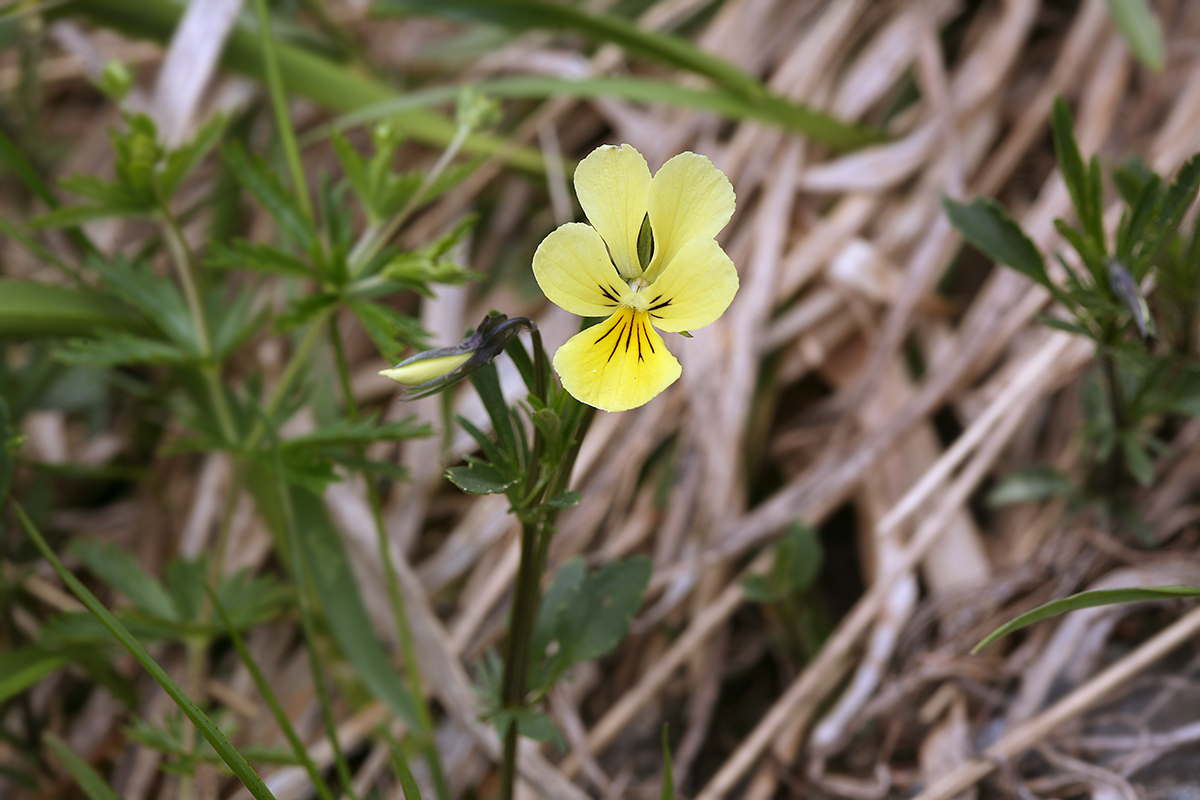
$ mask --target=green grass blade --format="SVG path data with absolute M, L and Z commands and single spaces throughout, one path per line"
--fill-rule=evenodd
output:
M 388 740 L 392 758 L 393 768 L 401 784 L 405 800 L 423 800 L 422 795 L 401 748 L 394 738 L 389 735 Z
M 7 165 L 18 179 L 52 211 L 61 205 L 51 188 L 17 145 L 0 129 L 0 161 Z M 78 227 L 68 229 L 67 234 L 75 245 L 85 252 L 90 253 L 98 252 L 89 238 Z
M 258 23 L 264 69 L 278 134 L 292 178 L 293 190 L 302 209 L 311 222 L 314 217 L 308 186 L 287 107 L 287 100 L 280 71 L 277 46 L 270 28 L 271 23 L 266 0 L 254 0 Z
M 411 694 L 399 678 L 395 667 L 388 658 L 380 644 L 360 595 L 359 586 L 340 538 L 331 521 L 320 497 L 300 489 L 293 489 L 290 494 L 297 531 L 305 560 L 331 632 L 346 657 L 354 666 L 359 676 L 372 694 L 381 700 L 414 731 L 421 730 L 420 718 Z
M 735 94 L 748 99 L 764 94 L 765 90 L 760 83 L 725 60 L 707 53 L 681 37 L 645 30 L 624 19 L 609 15 L 591 14 L 567 4 L 528 0 L 383 0 L 374 6 L 375 14 L 416 13 L 441 16 L 464 21 L 497 25 L 515 30 L 559 29 L 577 32 L 595 41 L 610 42 L 641 56 L 685 69 L 707 77 Z
M 675 794 L 673 779 L 673 766 L 669 740 L 669 731 L 667 725 L 664 724 L 661 736 L 661 740 L 664 762 L 664 770 L 663 783 L 660 796 L 661 800 L 674 800 Z
M 652 105 L 666 105 L 713 113 L 734 120 L 751 119 L 797 132 L 838 149 L 852 149 L 883 141 L 887 138 L 879 131 L 846 123 L 826 114 L 772 97 L 748 101 L 725 91 L 682 86 L 669 81 L 632 77 L 607 77 L 572 80 L 540 76 L 523 76 L 486 80 L 471 84 L 472 89 L 486 96 L 515 99 L 561 97 L 584 99 L 615 98 Z M 461 89 L 456 85 L 421 90 L 352 112 L 339 118 L 332 127 L 342 129 L 372 122 L 423 107 L 453 101 Z
M 249 651 L 228 613 L 211 587 L 205 585 L 209 600 L 225 628 L 242 662 L 250 673 L 255 685 L 287 740 L 296 759 L 306 769 L 313 786 L 321 800 L 334 800 L 332 795 L 286 714 L 277 697 L 253 656 Z
M 27 339 L 47 337 L 91 336 L 101 331 L 136 331 L 144 329 L 144 322 L 127 307 L 98 292 L 12 279 L 0 279 L 0 339 Z
M 342 113 L 383 102 L 395 97 L 397 90 L 383 82 L 332 62 L 319 55 L 294 45 L 280 42 L 275 48 L 286 91 L 307 98 L 335 112 Z M 51 16 L 81 15 L 96 23 L 130 36 L 167 43 L 182 17 L 183 5 L 164 0 L 70 0 L 52 11 Z M 246 26 L 238 25 L 231 33 L 223 50 L 221 64 L 225 69 L 260 80 L 265 78 L 258 35 Z M 465 153 L 490 155 L 501 153 L 510 166 L 539 175 L 545 172 L 541 153 L 529 147 L 513 148 L 504 139 L 486 134 L 474 134 L 466 138 L 462 148 Z M 454 121 L 428 110 L 417 108 L 393 120 L 397 129 L 421 141 L 443 147 L 453 140 L 458 128 Z
M 1114 23 L 1133 53 L 1143 65 L 1156 72 L 1162 72 L 1165 61 L 1165 50 L 1161 26 L 1157 17 L 1145 0 L 1106 0 Z
M 154 660 L 128 631 L 60 561 L 20 506 L 15 501 L 12 505 L 22 526 L 39 551 L 71 591 L 91 613 L 95 615 L 114 637 L 150 674 L 211 745 L 221 759 L 257 800 L 275 800 L 274 796 L 237 749 Z
M 652 102 L 663 102 L 663 95 L 674 95 L 678 105 L 693 105 L 736 118 L 752 118 L 783 126 L 839 149 L 852 149 L 885 139 L 881 133 L 846 123 L 830 115 L 772 94 L 762 83 L 723 59 L 707 53 L 681 37 L 646 30 L 615 16 L 590 14 L 568 5 L 537 0 L 410 0 L 384 0 L 375 6 L 376 13 L 421 13 L 518 29 L 563 29 L 579 33 L 595 41 L 617 44 L 630 52 L 707 77 L 724 91 L 714 92 L 673 87 L 674 91 L 666 91 L 662 82 L 627 79 L 596 79 L 578 82 L 581 86 L 602 85 L 606 93 Z M 555 79 L 532 79 L 522 80 L 551 82 Z M 566 86 L 574 82 L 558 81 Z
M 1010 633 L 1047 618 L 1071 611 L 1098 606 L 1182 597 L 1200 597 L 1200 587 L 1184 586 L 1159 586 L 1122 589 L 1099 590 L 1080 593 L 1042 605 L 1017 617 L 995 630 L 974 647 L 972 652 L 977 652 L 989 644 Z
M 120 800 L 117 794 L 98 772 L 82 758 L 74 752 L 66 742 L 52 733 L 43 733 L 43 741 L 55 755 L 89 800 Z
M 0 654 L 0 703 L 4 702 L 27 689 L 58 668 L 70 662 L 65 655 L 32 647 Z

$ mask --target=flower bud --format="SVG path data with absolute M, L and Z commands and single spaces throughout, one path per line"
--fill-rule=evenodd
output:
M 505 314 L 493 313 L 485 317 L 475 332 L 470 334 L 458 345 L 434 349 L 417 354 L 386 370 L 378 373 L 408 388 L 405 400 L 417 399 L 450 387 L 471 373 L 490 363 L 522 329 L 533 329 L 534 324 L 531 320 L 521 317 L 509 319 Z

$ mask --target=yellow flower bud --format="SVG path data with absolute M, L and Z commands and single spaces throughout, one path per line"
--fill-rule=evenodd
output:
M 463 364 L 470 359 L 473 353 L 469 352 L 459 354 L 442 356 L 412 361 L 379 372 L 379 374 L 405 386 L 413 386 L 433 380 L 449 373 Z

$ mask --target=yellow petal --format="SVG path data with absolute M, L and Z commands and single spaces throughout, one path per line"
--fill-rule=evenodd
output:
M 648 211 L 654 238 L 654 257 L 644 277 L 653 283 L 665 268 L 673 261 L 680 250 L 690 240 L 699 237 L 711 239 L 727 224 L 734 210 L 735 198 L 732 187 L 725 175 L 704 156 L 686 151 L 668 160 L 654 177 L 649 188 Z
M 650 324 L 646 313 L 623 307 L 609 319 L 574 336 L 556 352 L 553 363 L 564 388 L 573 396 L 582 402 L 607 411 L 623 411 L 643 405 L 678 379 L 681 369 L 679 363 L 667 350 L 661 337 Z
M 395 368 L 380 371 L 379 374 L 403 385 L 414 386 L 429 381 L 447 374 L 463 364 L 471 357 L 472 353 L 468 353 L 415 360 L 410 363 L 400 365 Z
M 740 280 L 733 263 L 717 243 L 711 238 L 695 238 L 685 244 L 652 284 L 640 293 L 647 303 L 647 312 L 654 326 L 662 330 L 673 332 L 695 330 L 712 322 L 722 315 L 737 292 Z
M 644 158 L 630 145 L 606 145 L 596 149 L 579 164 L 574 177 L 576 192 L 588 220 L 600 234 L 606 244 L 619 273 L 628 281 L 641 276 L 643 271 L 637 257 L 637 241 L 647 210 L 647 200 L 652 177 Z
M 621 279 L 609 258 L 601 237 L 592 227 L 582 223 L 567 223 L 550 233 L 539 246 L 533 258 L 533 269 L 537 282 L 548 299 L 567 311 L 581 316 L 602 317 L 613 313 L 622 298 L 632 294 L 625 281 Z

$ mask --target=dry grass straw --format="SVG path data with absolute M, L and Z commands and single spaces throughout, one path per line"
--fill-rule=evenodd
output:
M 1104 0 L 1086 0 L 1076 12 L 1031 0 L 982 5 L 952 39 L 960 51 L 951 58 L 940 34 L 963 7 L 949 0 L 915 2 L 728 0 L 695 36 L 706 49 L 762 76 L 776 92 L 855 118 L 879 121 L 911 74 L 921 97 L 892 120 L 893 143 L 840 158 L 773 129 L 667 108 L 638 108 L 615 101 L 547 100 L 522 121 L 514 140 L 577 158 L 597 142 L 631 141 L 656 165 L 682 148 L 704 152 L 730 176 L 740 202 L 723 240 L 741 271 L 742 289 L 724 319 L 676 348 L 685 370 L 677 387 L 639 411 L 598 418 L 577 467 L 582 504 L 564 515 L 552 561 L 588 553 L 597 561 L 643 551 L 656 560 L 652 592 L 632 640 L 600 668 L 585 668 L 551 700 L 573 750 L 562 760 L 529 746 L 522 776 L 546 797 L 655 797 L 657 728 L 666 717 L 680 736 L 676 778 L 699 800 L 776 797 L 784 781 L 867 798 L 924 784 L 923 800 L 952 797 L 1053 735 L 1196 633 L 1200 618 L 1194 610 L 1105 669 L 1082 675 L 1073 693 L 1054 703 L 1042 695 L 977 759 L 968 759 L 970 725 L 1002 711 L 964 714 L 963 668 L 950 666 L 920 685 L 901 682 L 897 667 L 925 586 L 933 604 L 970 584 L 978 590 L 1017 567 L 1009 552 L 1033 558 L 1066 522 L 1052 507 L 1032 526 L 1029 515 L 997 514 L 985 533 L 967 507 L 985 481 L 1006 470 L 1013 447 L 1047 462 L 1034 432 L 1062 402 L 1053 398 L 1090 358 L 1089 345 L 1031 323 L 1048 298 L 1015 274 L 996 269 L 954 309 L 933 295 L 960 247 L 939 206 L 939 195 L 999 195 L 1044 249 L 1059 247 L 1051 221 L 1070 209 L 1046 139 L 1051 99 L 1061 93 L 1075 106 L 1080 144 L 1109 158 L 1138 151 L 1168 174 L 1200 146 L 1200 54 L 1186 43 L 1200 31 L 1200 14 L 1187 3 L 1161 3 L 1170 57 L 1162 77 L 1137 70 L 1106 18 Z M 466 500 L 446 491 L 438 436 L 397 453 L 413 480 L 393 492 L 385 511 L 427 688 L 446 712 L 440 729 L 449 773 L 465 784 L 479 780 L 499 749 L 493 733 L 481 723 L 466 664 L 499 639 L 517 558 L 515 526 L 497 498 Z M 859 567 L 869 582 L 813 660 L 794 671 L 780 695 L 753 712 L 753 726 L 734 746 L 719 702 L 745 602 L 738 579 L 770 563 L 765 546 L 793 519 L 818 525 L 847 502 L 858 507 Z M 417 242 L 470 210 L 481 191 L 502 199 L 476 233 L 477 270 L 495 270 L 508 250 L 529 245 L 528 221 L 567 218 L 565 176 L 551 174 L 547 193 L 495 164 L 427 211 L 408 234 Z M 134 543 L 154 524 L 158 546 L 136 545 L 147 564 L 175 551 L 200 552 L 228 487 L 228 464 L 214 455 L 198 471 L 167 476 L 167 512 L 109 530 L 114 541 Z M 453 342 L 489 307 L 536 314 L 551 348 L 568 338 L 575 320 L 500 282 L 491 295 L 450 288 L 422 307 L 422 321 L 438 341 Z M 322 767 L 332 756 L 317 729 L 312 689 L 287 627 L 276 623 L 247 637 Z M 527 36 L 465 68 L 471 76 L 532 70 L 570 75 L 613 73 L 630 68 L 620 52 L 606 47 L 589 59 L 543 36 Z M 350 482 L 326 496 L 356 558 L 364 593 L 382 636 L 392 631 L 362 488 Z M 886 696 L 897 728 L 929 750 L 920 768 L 879 764 L 856 775 L 829 775 L 827 760 L 876 746 L 858 734 Z M 171 71 L 198 36 L 184 26 L 168 50 L 151 103 L 160 118 L 185 127 L 204 113 L 204 93 Z M 272 740 L 245 673 L 236 667 L 209 683 L 212 696 L 244 718 L 247 734 Z M 157 757 L 136 745 L 117 757 L 118 793 L 131 800 L 168 794 L 151 780 Z M 372 60 L 404 68 L 408 60 L 348 2 L 335 17 L 370 43 Z M 233 520 L 236 565 L 261 564 L 268 554 L 267 536 L 247 508 Z M 74 459 L 87 442 L 67 441 L 64 419 L 50 415 L 29 431 L 31 443 Z M 659 507 L 651 480 L 637 479 L 648 458 L 667 442 L 673 447 L 672 482 Z M 363 401 L 387 395 L 369 346 L 351 341 Z M 642 24 L 666 30 L 689 19 L 702 2 L 661 2 L 647 10 Z M 343 747 L 363 741 L 384 716 L 374 704 L 342 718 Z M 1181 507 L 1194 483 L 1181 468 L 1155 518 L 1194 521 Z M 104 717 L 74 739 L 79 751 L 96 756 L 120 715 L 97 707 Z M 999 688 L 1021 662 L 992 654 L 969 680 Z M 302 772 L 284 768 L 266 776 L 280 800 L 306 796 Z M 775 462 L 784 480 L 765 497 L 750 483 L 758 460 Z M 821 404 L 794 404 L 787 389 L 816 380 L 831 392 Z M 932 419 L 942 409 L 958 416 L 963 432 L 944 446 Z M 927 372 L 913 384 L 902 359 L 905 345 L 919 350 Z M 364 788 L 384 766 L 378 748 L 359 768 Z M 387 412 L 440 418 L 433 399 Z M 1050 749 L 1056 770 L 1083 769 L 1077 758 Z M 905 717 L 900 695 L 925 704 L 926 718 Z M 279 354 L 263 346 L 261 371 L 277 376 Z M 960 657 L 969 641 L 939 642 L 938 655 Z M 463 395 L 456 410 L 482 423 L 482 410 Z M 1036 664 L 1037 635 L 1012 657 Z M 508 365 L 501 376 L 515 398 L 519 381 Z M 149 691 L 144 705 L 152 716 L 166 709 Z M 55 597 L 53 585 L 34 579 L 41 597 Z M 469 445 L 456 435 L 451 461 Z M 774 371 L 763 393 L 764 356 Z

